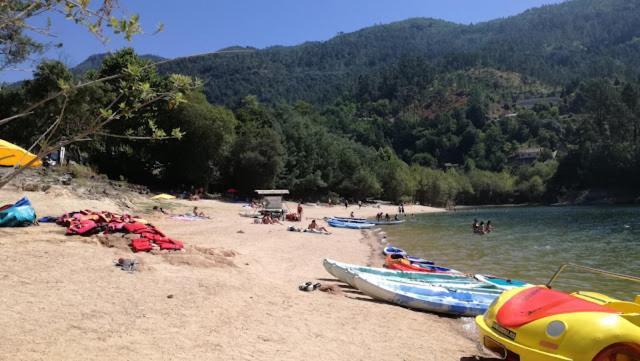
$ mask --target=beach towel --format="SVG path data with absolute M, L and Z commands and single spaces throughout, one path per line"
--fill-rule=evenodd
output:
M 184 214 L 186 215 L 175 215 L 171 216 L 172 219 L 186 221 L 200 221 L 205 220 L 210 218 L 206 217 L 205 217 L 190 215 Z
M 3 206 L 0 212 L 0 227 L 15 227 L 28 226 L 35 223 L 36 219 L 36 213 L 29 200 L 25 196 L 12 205 Z

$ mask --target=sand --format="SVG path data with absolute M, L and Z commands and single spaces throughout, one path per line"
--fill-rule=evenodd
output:
M 332 228 L 330 236 L 288 232 L 285 225 L 261 225 L 239 216 L 241 205 L 208 200 L 193 202 L 176 200 L 164 204 L 176 211 L 186 211 L 195 205 L 211 216 L 211 220 L 191 222 L 174 220 L 159 214 L 145 216 L 168 235 L 186 242 L 187 251 L 175 254 L 133 254 L 124 247 L 104 247 L 97 237 L 64 236 L 64 229 L 53 224 L 0 230 L 0 333 L 0 360 L 390 360 L 471 360 L 479 353 L 471 319 L 453 319 L 410 310 L 376 301 L 335 281 L 322 267 L 322 260 L 327 257 L 346 262 L 380 264 L 378 239 L 370 232 Z M 112 200 L 83 200 L 67 191 L 28 194 L 40 217 L 83 208 L 127 211 Z M 304 206 L 304 221 L 294 225 L 305 226 L 310 219 L 331 215 L 346 216 L 353 210 L 357 216 L 371 216 L 380 210 L 373 208 Z M 135 257 L 142 263 L 141 271 L 130 274 L 116 268 L 112 262 L 119 257 Z M 318 281 L 338 292 L 300 292 L 297 287 L 305 281 Z M 0 203 L 9 203 L 24 194 L 12 189 L 0 190 Z M 407 213 L 436 212 L 440 209 L 407 205 Z M 385 207 L 381 211 L 395 213 L 396 207 Z

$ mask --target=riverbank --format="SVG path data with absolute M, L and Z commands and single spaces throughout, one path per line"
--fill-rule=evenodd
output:
M 241 205 L 205 200 L 194 202 L 176 200 L 161 204 L 176 213 L 186 212 L 196 205 L 213 219 L 193 222 L 179 221 L 160 214 L 144 214 L 166 234 L 184 241 L 187 246 L 186 252 L 173 254 L 133 254 L 124 248 L 102 246 L 96 236 L 88 238 L 64 236 L 64 229 L 52 224 L 0 230 L 0 303 L 7 305 L 0 310 L 0 326 L 4 330 L 0 353 L 13 360 L 66 359 L 104 360 L 124 357 L 149 360 L 195 359 L 264 360 L 376 360 L 426 358 L 436 360 L 460 360 L 478 354 L 474 334 L 468 331 L 472 320 L 449 319 L 378 302 L 342 285 L 334 286 L 335 292 L 300 292 L 296 286 L 309 280 L 331 285 L 335 282 L 321 265 L 325 257 L 358 264 L 378 263 L 379 242 L 373 233 L 331 228 L 332 235 L 326 236 L 285 231 L 288 225 L 261 225 L 239 216 Z M 89 200 L 63 191 L 26 193 L 40 215 L 58 215 L 65 211 L 89 208 L 131 212 L 135 209 L 148 210 L 151 204 L 146 198 L 132 196 L 129 206 L 105 198 Z M 394 207 L 313 207 L 305 206 L 303 222 L 294 225 L 305 226 L 312 218 L 319 219 L 330 215 L 347 216 L 352 210 L 358 217 L 371 217 L 380 211 L 394 213 Z M 142 265 L 141 271 L 131 274 L 118 270 L 111 262 L 120 257 L 137 257 Z M 11 202 L 23 194 L 13 189 L 0 190 L 1 203 Z M 407 213 L 440 212 L 435 208 L 406 206 Z

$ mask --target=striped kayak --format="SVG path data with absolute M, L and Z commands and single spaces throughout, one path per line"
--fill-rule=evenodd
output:
M 521 287 L 528 286 L 531 285 L 523 281 L 511 279 L 507 279 L 489 275 L 476 274 L 475 277 L 477 280 L 504 290 L 507 290 Z
M 363 223 L 349 222 L 341 221 L 333 219 L 331 219 L 327 220 L 327 222 L 330 226 L 338 228 L 360 229 L 368 229 L 372 228 L 376 225 L 372 223 Z
M 394 247 L 389 245 L 385 247 L 384 248 L 382 253 L 386 256 L 393 255 L 391 254 L 396 254 L 401 255 L 405 257 L 412 263 L 435 265 L 434 261 L 427 260 L 419 257 L 409 256 L 406 251 L 400 248 Z
M 393 254 L 399 254 L 405 256 L 407 255 L 406 251 L 400 248 L 390 246 L 386 246 L 383 250 L 383 254 L 386 256 Z
M 355 287 L 368 296 L 412 309 L 458 316 L 474 316 L 483 314 L 494 300 L 498 297 L 499 293 L 476 292 L 471 290 L 463 290 L 426 284 L 422 285 L 409 284 L 390 281 L 378 276 L 360 273 L 353 280 Z
M 329 259 L 324 259 L 323 264 L 324 268 L 333 276 L 341 281 L 354 286 L 353 280 L 354 276 L 361 273 L 370 274 L 382 277 L 388 277 L 396 279 L 402 279 L 411 281 L 437 283 L 458 284 L 480 284 L 480 282 L 473 278 L 462 274 L 440 273 L 412 272 L 399 271 L 382 268 L 376 268 L 344 263 Z

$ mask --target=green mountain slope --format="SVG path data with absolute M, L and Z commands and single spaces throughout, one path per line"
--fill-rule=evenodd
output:
M 91 70 L 99 69 L 104 59 L 111 54 L 105 53 L 92 55 L 79 64 L 72 68 L 71 71 L 75 74 L 79 75 Z M 150 54 L 146 54 L 144 55 L 140 55 L 140 58 L 151 61 L 155 62 L 165 60 L 165 58 L 156 55 Z
M 312 42 L 290 47 L 274 47 L 247 53 L 213 54 L 177 60 L 161 66 L 161 72 L 178 72 L 197 76 L 206 81 L 205 90 L 210 102 L 229 104 L 248 94 L 257 94 L 261 100 L 269 102 L 292 101 L 301 99 L 316 103 L 327 103 L 352 86 L 354 81 L 359 75 L 377 72 L 405 57 L 422 56 L 439 71 L 443 72 L 481 66 L 516 72 L 553 84 L 562 84 L 577 78 L 600 76 L 636 77 L 640 71 L 640 0 L 574 0 L 559 4 L 533 9 L 516 16 L 473 25 L 461 25 L 439 20 L 418 18 L 385 25 L 375 26 L 347 34 L 341 34 L 325 42 Z

